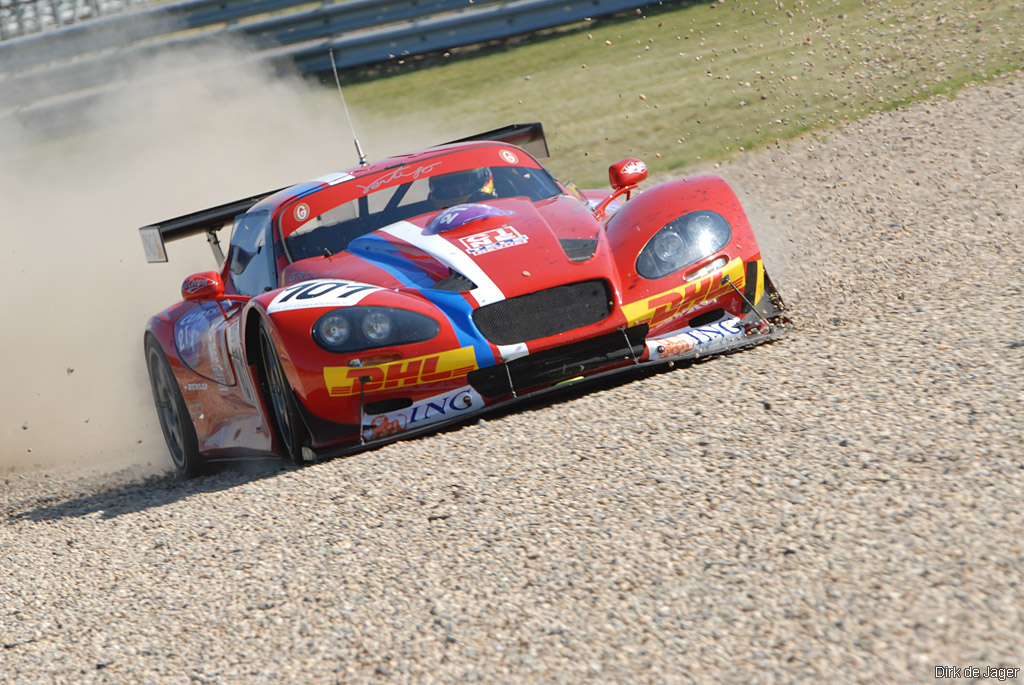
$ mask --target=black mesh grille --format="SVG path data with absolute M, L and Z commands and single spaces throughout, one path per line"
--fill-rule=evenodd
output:
M 483 396 L 490 399 L 510 394 L 514 388 L 518 392 L 525 392 L 529 389 L 632 361 L 644 353 L 644 343 L 649 327 L 643 324 L 623 331 L 619 330 L 598 337 L 518 358 L 510 362 L 472 371 L 468 374 L 467 382 Z
M 475 311 L 473 315 L 474 322 L 482 334 L 490 341 L 498 345 L 519 343 L 554 335 L 599 322 L 611 313 L 610 291 L 604 280 L 593 280 L 551 288 L 487 305 Z

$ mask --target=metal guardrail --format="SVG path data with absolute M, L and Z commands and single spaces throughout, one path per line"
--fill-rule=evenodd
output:
M 0 111 L 22 107 L 58 95 L 90 90 L 110 85 L 124 78 L 131 65 L 142 63 L 148 58 L 165 52 L 194 50 L 214 40 L 228 39 L 245 41 L 256 50 L 267 50 L 269 58 L 280 54 L 276 47 L 344 33 L 356 34 L 372 28 L 374 34 L 391 31 L 395 24 L 410 26 L 417 20 L 482 6 L 497 0 L 476 0 L 473 6 L 465 0 L 357 0 L 293 13 L 260 21 L 231 25 L 184 35 L 181 31 L 241 17 L 244 6 L 260 14 L 283 4 L 294 5 L 297 0 L 189 0 L 166 11 L 148 10 L 129 15 L 108 18 L 58 31 L 0 43 L 0 72 L 17 71 L 4 79 L 0 78 Z
M 311 9 L 299 10 L 281 16 L 239 24 L 238 20 L 295 7 L 309 0 L 188 0 L 182 3 L 104 18 L 55 31 L 31 35 L 0 42 L 0 74 L 22 71 L 64 60 L 106 51 L 123 50 L 145 41 L 148 47 L 185 47 L 205 41 L 215 34 L 248 39 L 257 45 L 288 44 L 421 18 L 495 2 L 498 0 L 475 0 L 472 5 L 466 0 L 349 0 Z M 196 29 L 211 29 L 186 36 L 174 37 L 174 33 Z
M 295 5 L 304 0 L 188 0 L 160 10 L 147 10 L 98 20 L 57 31 L 0 42 L 0 114 L 32 109 L 44 101 L 51 103 L 97 93 L 122 83 L 133 65 L 143 63 L 147 57 L 173 50 L 191 50 L 217 39 L 243 39 L 254 48 L 251 59 L 296 67 L 305 74 L 330 71 L 329 48 L 333 48 L 340 69 L 384 61 L 397 56 L 414 55 L 493 40 L 633 9 L 648 4 L 641 0 L 356 0 L 302 10 L 258 21 L 224 25 L 250 14 Z M 213 25 L 217 27 L 183 34 L 183 30 Z
M 420 54 L 490 41 L 634 9 L 648 3 L 635 0 L 519 0 L 480 8 L 453 16 L 436 17 L 385 32 L 359 36 L 345 36 L 324 44 L 296 49 L 289 54 L 301 71 L 308 73 L 321 73 L 330 70 L 328 47 L 333 48 L 339 65 L 348 67 L 384 61 L 390 58 Z
M 147 0 L 0 0 L 0 41 L 68 26 L 81 22 L 87 22 L 106 15 L 135 10 L 140 4 L 144 4 Z

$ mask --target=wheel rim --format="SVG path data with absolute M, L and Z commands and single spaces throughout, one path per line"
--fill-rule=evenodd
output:
M 286 451 L 291 455 L 293 448 L 293 437 L 288 406 L 287 391 L 280 365 L 274 346 L 265 331 L 261 335 L 264 362 L 266 391 L 269 397 L 275 420 Z
M 177 386 L 170 373 L 154 351 L 151 355 L 151 364 L 154 395 L 158 416 L 163 433 L 173 460 L 179 468 L 183 466 L 185 461 L 183 419 L 179 414 L 178 408 L 175 397 Z

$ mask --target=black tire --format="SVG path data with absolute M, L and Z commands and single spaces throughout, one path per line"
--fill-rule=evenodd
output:
M 195 428 L 179 387 L 178 382 L 162 349 L 153 337 L 147 336 L 145 348 L 148 369 L 156 408 L 161 428 L 178 475 L 181 479 L 189 479 L 201 475 L 205 469 L 205 460 L 199 449 Z
M 260 327 L 259 343 L 260 351 L 259 377 L 261 391 L 269 413 L 273 431 L 284 452 L 283 456 L 291 460 L 296 466 L 308 463 L 303 454 L 303 448 L 309 447 L 309 435 L 297 407 L 297 401 L 281 365 L 277 351 L 265 322 Z

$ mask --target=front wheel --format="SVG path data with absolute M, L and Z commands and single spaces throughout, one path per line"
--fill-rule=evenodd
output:
M 286 456 L 297 465 L 308 463 L 303 451 L 312 454 L 308 449 L 309 436 L 298 410 L 293 392 L 281 365 L 279 356 L 265 321 L 260 327 L 260 384 L 262 393 L 269 412 L 273 428 Z
M 205 467 L 205 460 L 199 449 L 196 431 L 176 379 L 164 352 L 154 338 L 146 337 L 146 358 L 155 403 L 161 428 L 179 477 L 184 479 L 193 478 L 201 474 Z

